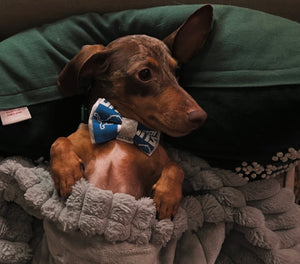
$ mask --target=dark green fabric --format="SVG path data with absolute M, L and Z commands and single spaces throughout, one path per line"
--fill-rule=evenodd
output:
M 165 36 L 175 28 L 190 14 L 199 6 L 182 6 L 177 8 L 171 7 L 164 7 L 141 10 L 130 10 L 117 13 L 100 15 L 93 13 L 69 18 L 56 23 L 27 31 L 14 36 L 0 43 L 0 59 L 1 63 L 0 78 L 0 109 L 11 108 L 54 100 L 62 97 L 57 90 L 56 83 L 57 76 L 63 67 L 80 49 L 84 44 L 106 44 L 119 37 L 130 34 L 146 34 L 161 38 Z
M 250 87 L 266 87 L 291 84 L 300 84 L 300 24 L 289 20 L 257 11 L 243 8 L 223 6 L 219 8 L 215 8 L 215 21 L 213 33 L 207 44 L 197 57 L 187 66 L 183 74 L 182 81 L 186 87 L 211 87 L 230 88 L 237 87 L 246 90 Z
M 300 122 L 297 122 L 300 108 L 300 27 L 298 23 L 253 10 L 229 6 L 214 5 L 214 28 L 205 46 L 198 56 L 182 68 L 181 83 L 208 113 L 208 120 L 201 129 L 184 138 L 167 140 L 178 146 L 186 148 L 223 166 L 246 160 L 252 160 L 268 162 L 273 154 L 280 150 L 284 150 L 291 146 L 298 148 L 300 143 Z M 82 45 L 100 43 L 105 45 L 117 37 L 130 34 L 147 34 L 162 39 L 180 25 L 199 5 L 159 7 L 141 10 L 132 10 L 102 15 L 93 13 L 73 17 L 18 34 L 0 43 L 0 109 L 13 108 L 30 104 L 33 119 L 22 123 L 0 128 L 0 153 L 27 153 L 31 146 L 30 153 L 46 153 L 56 135 L 63 135 L 73 129 L 79 117 L 72 114 L 64 106 L 65 101 L 57 91 L 56 80 L 58 74 L 66 63 L 79 51 Z M 72 104 L 78 113 L 79 101 L 72 98 L 68 102 L 68 108 Z M 14 140 L 17 136 L 21 137 L 22 133 L 30 138 L 26 142 Z M 44 135 L 44 144 L 37 143 L 42 138 L 40 134 Z

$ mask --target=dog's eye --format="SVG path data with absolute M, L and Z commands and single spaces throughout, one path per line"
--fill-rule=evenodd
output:
M 139 80 L 140 79 L 142 81 L 149 81 L 152 77 L 151 70 L 147 68 L 146 68 L 142 70 L 138 73 Z

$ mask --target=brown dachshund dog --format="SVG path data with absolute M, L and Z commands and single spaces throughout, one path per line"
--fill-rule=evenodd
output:
M 174 75 L 179 63 L 185 63 L 191 59 L 204 44 L 212 27 L 213 13 L 212 5 L 205 5 L 192 14 L 182 26 L 162 41 L 145 35 L 135 35 L 122 37 L 115 40 L 105 47 L 101 45 L 86 45 L 65 67 L 58 78 L 58 86 L 63 94 L 69 96 L 79 93 L 83 83 L 90 83 L 85 92 L 89 99 L 90 109 L 99 98 L 104 98 L 111 103 L 118 112 L 124 117 L 135 120 L 150 128 L 167 134 L 174 137 L 184 136 L 200 126 L 205 120 L 207 115 L 204 111 L 195 101 L 178 83 Z M 127 143 L 116 139 L 103 143 L 92 144 L 88 124 L 80 124 L 78 130 L 66 138 L 62 137 L 57 139 L 51 147 L 51 173 L 56 188 L 63 197 L 70 194 L 73 186 L 80 178 L 84 177 L 96 187 L 132 195 L 138 199 L 144 196 L 153 196 L 160 219 L 172 217 L 176 214 L 182 195 L 182 185 L 184 174 L 181 168 L 169 158 L 165 150 L 159 145 L 151 156 L 147 155 L 139 150 L 136 145 Z

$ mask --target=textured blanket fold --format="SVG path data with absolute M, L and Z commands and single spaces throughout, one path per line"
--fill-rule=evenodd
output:
M 60 198 L 54 189 L 47 165 L 35 165 L 30 161 L 20 157 L 12 157 L 2 160 L 0 166 L 0 263 L 144 263 L 164 263 L 288 263 L 300 263 L 300 208 L 294 202 L 293 193 L 281 187 L 277 181 L 273 179 L 249 182 L 230 171 L 210 167 L 205 161 L 186 152 L 170 149 L 170 154 L 186 172 L 183 190 L 185 194 L 178 212 L 172 221 L 168 219 L 157 221 L 154 201 L 147 197 L 137 200 L 129 195 L 98 189 L 82 178 L 74 187 L 71 195 L 65 200 Z

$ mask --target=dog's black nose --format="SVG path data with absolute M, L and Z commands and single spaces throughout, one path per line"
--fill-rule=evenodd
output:
M 195 110 L 197 111 L 193 111 L 188 114 L 189 121 L 190 121 L 199 125 L 202 125 L 205 121 L 207 117 L 207 115 L 205 111 L 201 110 Z

